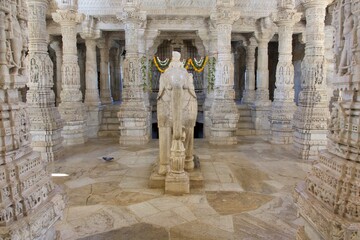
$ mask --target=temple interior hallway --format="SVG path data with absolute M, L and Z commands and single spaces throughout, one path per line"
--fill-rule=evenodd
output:
M 55 162 L 49 168 L 52 172 L 69 174 L 69 177 L 54 177 L 54 181 L 64 188 L 68 196 L 68 204 L 62 221 L 57 223 L 56 228 L 61 239 L 90 239 L 94 240 L 129 239 L 208 239 L 295 239 L 295 233 L 302 220 L 297 218 L 296 209 L 291 197 L 295 184 L 305 178 L 307 172 L 310 168 L 310 164 L 297 159 L 293 153 L 291 147 L 271 145 L 261 137 L 241 137 L 237 146 L 211 146 L 202 139 L 195 140 L 195 153 L 199 156 L 201 163 L 201 170 L 204 176 L 205 184 L 204 188 L 192 189 L 190 194 L 176 197 L 164 194 L 162 189 L 151 189 L 147 186 L 152 167 L 158 154 L 158 140 L 152 140 L 148 145 L 133 147 L 122 147 L 113 139 L 91 139 L 86 145 L 67 147 L 64 159 Z M 115 157 L 110 163 L 102 160 L 103 156 Z

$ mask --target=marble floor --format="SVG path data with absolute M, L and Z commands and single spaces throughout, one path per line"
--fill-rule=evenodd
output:
M 158 141 L 152 140 L 148 145 L 133 147 L 119 146 L 116 139 L 90 139 L 86 145 L 67 147 L 63 159 L 49 165 L 49 171 L 56 173 L 65 173 L 70 176 L 52 178 L 67 194 L 68 204 L 62 220 L 56 226 L 59 239 L 66 240 L 74 239 L 99 240 L 124 239 L 172 239 L 207 239 L 294 239 L 298 226 L 303 222 L 297 216 L 295 206 L 292 201 L 292 194 L 295 184 L 304 179 L 311 163 L 302 161 L 295 156 L 290 146 L 280 145 L 272 145 L 260 137 L 239 137 L 239 144 L 235 146 L 212 146 L 203 140 L 195 140 L 195 153 L 200 157 L 201 171 L 204 177 L 204 187 L 191 189 L 191 194 L 180 196 L 165 195 L 163 189 L 148 189 L 148 181 L 153 164 L 158 154 Z M 110 162 L 102 160 L 103 156 L 114 157 Z

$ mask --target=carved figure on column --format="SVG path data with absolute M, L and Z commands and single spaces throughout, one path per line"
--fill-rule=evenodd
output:
M 344 19 L 342 34 L 344 43 L 343 45 L 341 55 L 339 66 L 339 75 L 349 74 L 351 70 L 352 57 L 353 45 L 354 37 L 356 37 L 354 34 L 356 33 L 354 25 L 354 18 L 351 12 L 351 4 L 350 0 L 345 0 L 343 8 L 345 21 Z
M 168 69 L 161 75 L 157 106 L 158 125 L 159 129 L 160 151 L 159 169 L 158 173 L 162 175 L 167 173 L 168 169 L 170 153 L 170 146 L 172 135 L 173 122 L 172 118 L 173 111 L 171 107 L 172 85 L 173 77 L 171 73 L 167 73 L 167 71 L 174 68 L 179 69 L 184 69 L 180 71 L 182 77 L 186 76 L 186 81 L 182 84 L 182 88 L 184 89 L 182 105 L 182 122 L 183 130 L 185 134 L 184 143 L 186 155 L 186 160 L 185 169 L 190 170 L 193 168 L 193 141 L 194 129 L 196 121 L 197 111 L 197 103 L 192 74 L 188 74 L 184 68 L 180 59 L 180 54 L 177 52 L 173 52 L 173 59 Z
M 16 75 L 21 67 L 22 67 L 22 63 L 23 57 L 22 58 L 23 50 L 23 34 L 18 20 L 16 16 L 17 12 L 16 5 L 12 4 L 11 11 L 7 16 L 5 28 L 7 31 L 7 35 L 8 43 L 7 41 L 8 52 L 7 56 L 8 62 L 10 69 L 10 73 Z

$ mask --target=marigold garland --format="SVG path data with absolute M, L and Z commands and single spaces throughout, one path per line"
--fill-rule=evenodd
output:
M 208 60 L 208 58 L 206 55 L 205 59 L 201 59 L 198 63 L 197 60 L 194 58 L 195 61 L 193 61 L 191 60 L 193 59 L 188 59 L 192 61 L 191 62 L 190 62 L 195 71 L 198 73 L 202 72 L 204 69 Z M 195 62 L 195 64 L 193 63 Z
M 169 60 L 168 63 L 166 66 L 164 65 L 160 67 L 160 62 L 159 64 L 158 59 L 155 55 L 153 58 L 153 61 L 155 65 L 159 72 L 164 73 L 165 70 L 167 69 L 170 62 Z
M 201 73 L 204 69 L 208 61 L 208 56 L 204 57 L 206 58 L 201 58 L 199 61 L 194 58 L 194 60 L 193 61 L 190 57 L 187 61 L 183 60 L 184 68 L 188 70 L 191 66 L 197 73 Z M 159 72 L 164 73 L 170 64 L 171 61 L 168 59 L 163 60 L 165 61 L 161 61 L 158 57 L 154 56 L 153 59 L 153 61 L 155 65 Z

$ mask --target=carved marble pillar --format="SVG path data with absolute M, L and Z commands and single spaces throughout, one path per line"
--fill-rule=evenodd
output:
M 64 138 L 64 143 L 68 145 L 81 144 L 86 141 L 86 121 L 87 115 L 85 106 L 82 102 L 82 94 L 80 90 L 80 72 L 78 62 L 76 39 L 77 31 L 77 24 L 83 21 L 83 15 L 76 12 L 76 10 L 57 10 L 52 16 L 55 22 L 59 23 L 61 27 L 63 46 L 62 83 L 61 102 L 59 105 L 59 110 L 62 117 L 65 121 L 65 123 L 62 134 Z
M 236 126 L 239 116 L 237 107 L 234 100 L 235 96 L 234 89 L 234 67 L 231 54 L 231 38 L 232 24 L 241 16 L 232 9 L 232 4 L 227 4 L 223 5 L 218 5 L 211 14 L 211 19 L 216 24 L 218 56 L 216 66 L 216 75 L 214 89 L 214 99 L 210 111 L 211 126 L 210 129 L 210 143 L 223 145 L 226 144 L 236 144 L 237 142 L 236 133 Z
M 302 91 L 299 93 L 298 106 L 294 115 L 294 148 L 301 158 L 308 159 L 317 155 L 319 150 L 324 149 L 326 144 L 326 139 L 327 121 L 329 113 L 326 91 L 326 67 L 324 53 L 324 42 L 325 34 L 324 30 L 325 9 L 327 5 L 327 0 L 312 1 L 308 0 L 304 2 L 307 25 L 306 23 L 306 42 L 305 55 L 302 64 L 301 85 Z
M 259 31 L 255 32 L 258 44 L 257 68 L 256 91 L 256 99 L 252 107 L 252 116 L 254 124 L 255 129 L 257 134 L 269 134 L 270 130 L 270 125 L 269 118 L 271 111 L 271 102 L 269 99 L 269 80 L 268 57 L 268 44 L 275 32 L 276 26 L 269 17 L 261 19 L 259 23 Z
M 333 86 L 333 80 L 335 76 L 335 72 L 336 60 L 335 53 L 333 48 L 334 42 L 334 35 L 335 29 L 333 26 L 329 25 L 325 27 L 325 50 L 326 72 L 326 76 L 327 96 L 327 100 L 329 103 L 329 109 L 331 110 L 333 103 L 337 101 L 338 96 L 338 92 Z
M 108 40 L 106 35 L 103 35 L 103 38 L 98 41 L 98 46 L 100 50 L 100 93 L 101 103 L 104 104 L 109 104 L 113 102 L 110 86 L 110 80 L 109 57 L 109 53 Z
M 61 95 L 62 85 L 61 77 L 62 55 L 62 49 L 61 42 L 59 41 L 55 41 L 50 44 L 51 48 L 55 51 L 56 57 L 56 80 L 56 98 L 55 102 L 57 107 L 60 104 L 61 100 L 60 93 Z
M 112 75 L 111 79 L 112 83 L 111 85 L 112 87 L 111 91 L 112 91 L 113 100 L 116 101 L 120 101 L 121 99 L 121 88 L 120 69 L 120 47 L 115 47 L 117 48 L 113 48 L 113 53 L 111 57 L 110 58 L 110 65 L 112 69 Z
M 62 143 L 63 139 L 61 135 L 63 124 L 58 110 L 55 106 L 55 96 L 52 89 L 53 85 L 53 64 L 48 53 L 48 46 L 46 40 L 46 18 L 45 13 L 41 14 L 43 10 L 46 12 L 48 6 L 47 1 L 30 1 L 29 6 L 39 14 L 30 14 L 28 23 L 29 27 L 29 63 L 30 77 L 27 85 L 29 89 L 27 92 L 27 101 L 31 123 L 30 132 L 32 136 L 32 145 L 33 149 L 41 153 L 42 159 L 47 162 L 51 162 L 61 157 L 62 149 Z
M 100 102 L 98 86 L 97 68 L 96 57 L 96 40 L 92 38 L 87 38 L 85 39 L 86 49 L 86 80 L 85 101 L 84 101 L 86 105 L 97 106 L 99 106 L 101 102 Z
M 306 221 L 302 232 L 297 239 L 301 240 L 310 239 L 334 239 L 351 240 L 360 239 L 360 217 L 359 213 L 360 205 L 359 199 L 360 185 L 360 154 L 359 150 L 360 142 L 359 134 L 360 110 L 360 99 L 359 94 L 360 80 L 356 75 L 360 70 L 360 47 L 359 43 L 360 35 L 360 0 L 341 1 L 343 0 L 335 0 L 333 24 L 335 28 L 335 51 L 337 60 L 344 59 L 336 62 L 337 74 L 333 78 L 334 90 L 340 91 L 340 97 L 334 104 L 329 122 L 329 128 L 327 142 L 327 149 L 321 151 L 304 182 L 299 183 L 295 190 L 294 197 L 299 213 Z M 310 8 L 314 12 L 320 13 L 324 11 L 325 1 L 314 1 L 306 4 L 307 12 Z M 349 29 L 354 35 L 347 35 Z M 318 35 L 317 40 L 322 39 Z M 346 43 L 342 41 L 351 40 Z M 319 2 L 324 3 L 319 6 Z
M 85 23 L 83 26 L 83 31 L 81 35 L 85 40 L 86 50 L 86 56 L 85 77 L 86 81 L 85 98 L 84 102 L 87 108 L 87 114 L 88 112 L 87 121 L 87 136 L 92 137 L 96 137 L 98 132 L 101 121 L 101 104 L 99 95 L 98 82 L 98 77 L 96 51 L 96 41 L 100 36 L 100 31 L 94 29 L 94 19 L 90 18 L 85 21 Z
M 47 44 L 42 31 L 45 27 L 45 17 L 48 1 L 36 0 L 25 1 L 2 1 L 0 5 L 0 104 L 1 111 L 0 118 L 0 131 L 2 135 L 0 143 L 0 224 L 1 228 L 0 239 L 35 239 L 41 237 L 45 239 L 55 239 L 54 223 L 61 218 L 65 206 L 63 198 L 56 189 L 45 169 L 45 163 L 38 152 L 33 151 L 31 145 L 29 112 L 34 110 L 27 109 L 27 105 L 19 100 L 18 90 L 25 86 L 25 80 L 29 79 L 25 65 L 25 55 L 28 45 L 27 38 L 28 31 L 27 26 L 31 30 L 29 36 L 30 40 L 28 60 L 33 59 L 30 78 L 32 81 L 37 80 L 42 87 L 39 91 L 40 99 L 32 98 L 30 104 L 38 104 L 50 95 L 43 85 L 48 88 L 51 74 L 51 62 L 47 53 Z M 42 128 L 54 127 L 57 132 L 59 126 L 48 118 L 43 118 Z M 52 115 L 55 109 L 43 107 L 43 113 Z M 9 25 L 5 27 L 6 20 L 11 20 Z M 48 103 L 46 99 L 42 104 L 47 105 Z M 50 109 L 51 113 L 44 113 Z M 19 58 L 21 62 L 16 62 Z M 47 62 L 43 62 L 46 58 Z
M 124 75 L 123 82 L 123 100 L 118 116 L 120 123 L 120 137 L 119 142 L 123 145 L 138 145 L 148 142 L 150 135 L 150 115 L 149 109 L 146 105 L 145 95 L 143 89 L 143 81 L 140 74 L 141 64 L 141 60 L 139 57 L 139 46 L 138 42 L 139 36 L 139 30 L 145 22 L 146 18 L 145 13 L 139 10 L 139 6 L 133 3 L 127 3 L 118 17 L 125 24 L 125 39 L 126 57 L 124 61 L 123 68 Z
M 206 83 L 206 94 L 204 103 L 203 107 L 204 111 L 204 137 L 210 139 L 212 122 L 210 113 L 212 104 L 214 99 L 214 89 L 216 69 L 217 55 L 217 34 L 216 29 L 212 29 L 210 30 L 209 39 L 209 43 L 208 54 L 209 58 L 208 63 L 205 69 L 206 70 L 205 75 L 207 80 Z M 202 39 L 204 43 L 205 41 L 204 37 L 203 36 Z
M 256 98 L 255 91 L 255 55 L 257 44 L 257 40 L 253 37 L 251 37 L 247 46 L 246 47 L 246 69 L 245 88 L 243 94 L 242 103 L 247 104 L 253 104 Z
M 300 20 L 301 14 L 296 12 L 292 6 L 280 6 L 279 11 L 272 16 L 274 21 L 278 25 L 279 45 L 279 59 L 276 70 L 276 88 L 274 92 L 274 99 L 272 106 L 270 119 L 271 129 L 271 143 L 276 144 L 288 144 L 293 142 L 293 117 L 296 107 L 294 100 L 294 67 L 292 63 L 292 42 L 293 28 L 294 24 Z

